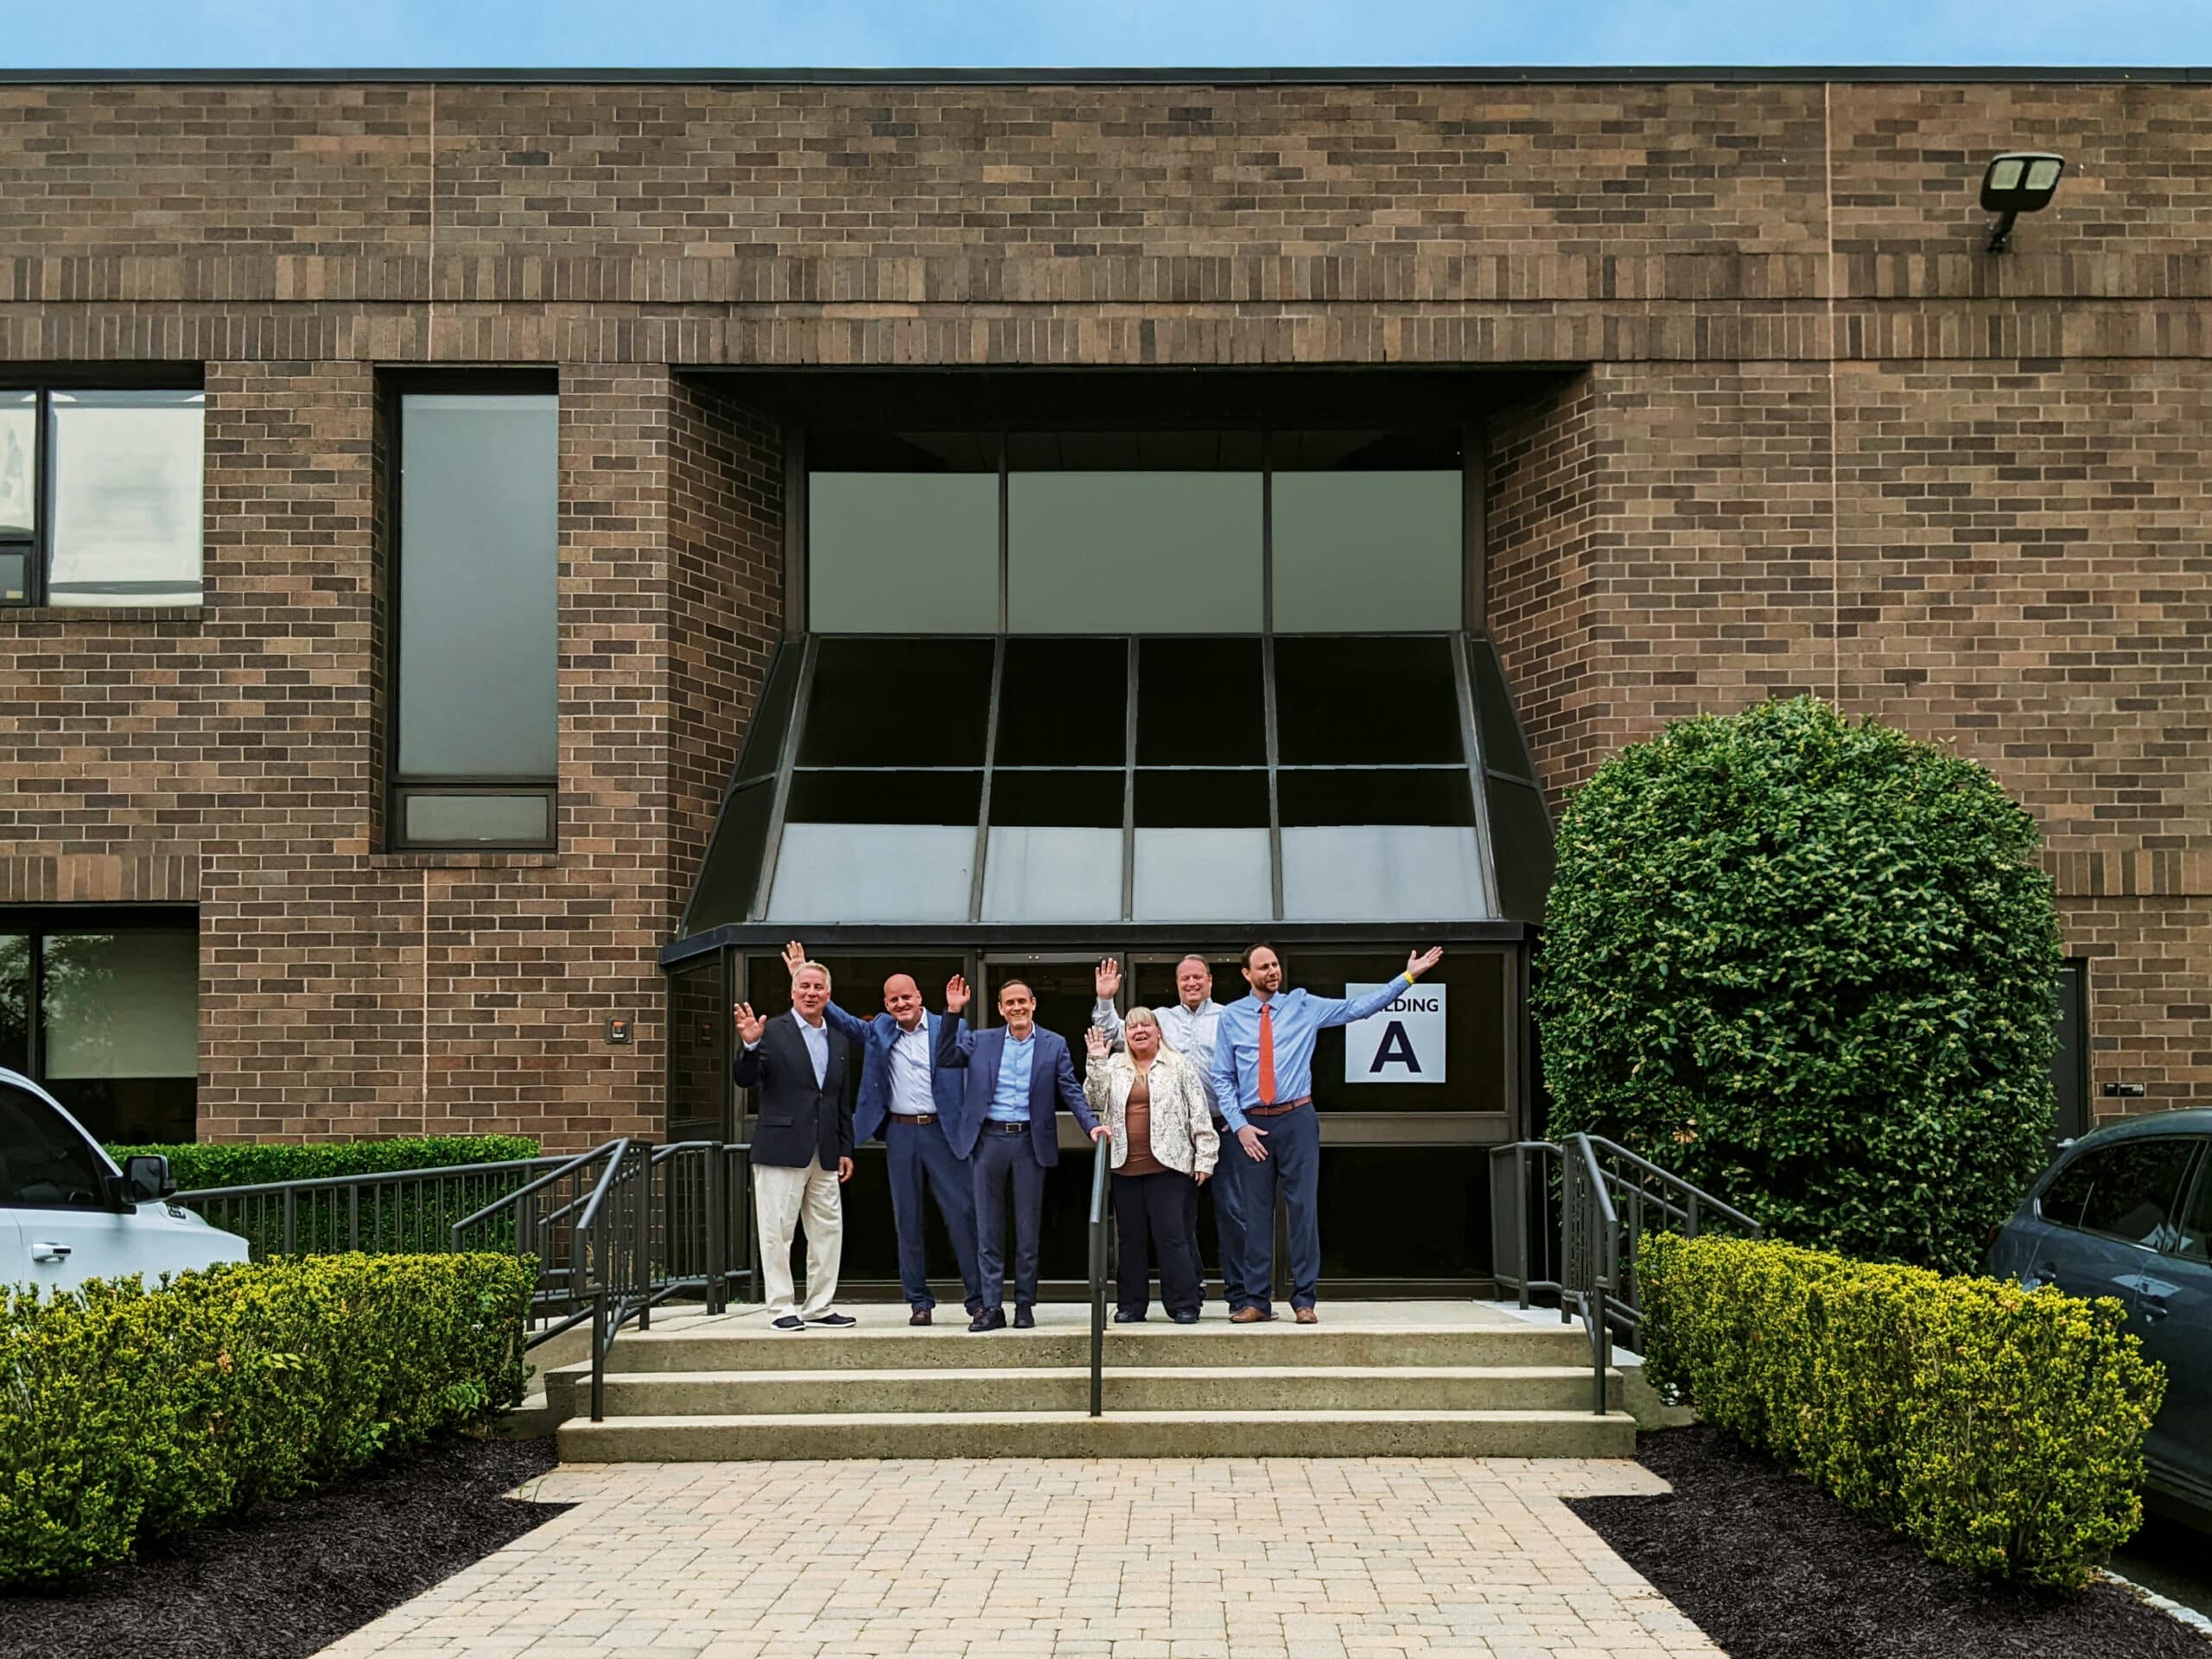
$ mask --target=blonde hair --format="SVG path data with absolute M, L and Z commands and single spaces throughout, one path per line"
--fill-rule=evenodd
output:
M 1151 1007 L 1140 1005 L 1133 1007 L 1123 1018 L 1123 1029 L 1140 1023 L 1150 1026 L 1158 1035 L 1157 1055 L 1180 1058 L 1168 1043 L 1164 1030 L 1156 1014 Z

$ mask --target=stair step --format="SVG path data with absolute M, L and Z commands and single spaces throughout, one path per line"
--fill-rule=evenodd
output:
M 1313 1410 L 1262 1412 L 1119 1411 L 1095 1419 L 1077 1411 L 995 1413 L 954 1412 L 627 1416 L 595 1423 L 573 1417 L 558 1430 L 559 1455 L 563 1462 L 666 1462 L 795 1459 L 1052 1458 L 1459 1457 L 1628 1458 L 1634 1453 L 1634 1419 L 1616 1410 L 1600 1417 L 1586 1410 L 1376 1411 Z
M 1341 1329 L 1296 1325 L 1286 1319 L 1268 1326 L 1230 1327 L 1222 1321 L 1202 1326 L 1113 1327 L 1107 1333 L 1105 1356 L 1109 1370 L 1130 1366 L 1278 1367 L 1510 1366 L 1589 1364 L 1590 1345 L 1579 1328 L 1516 1324 L 1470 1328 Z M 1089 1331 L 1066 1327 L 971 1335 L 961 1330 L 776 1333 L 757 1324 L 742 1334 L 727 1329 L 624 1332 L 608 1351 L 609 1373 L 789 1370 L 903 1370 L 1089 1367 Z
M 1592 1387 L 1588 1366 L 1211 1367 L 1193 1366 L 1109 1367 L 1104 1377 L 1104 1404 L 1111 1412 L 1463 1411 L 1586 1408 Z M 1090 1382 L 1087 1367 L 1031 1367 L 999 1369 L 938 1367 L 884 1370 L 665 1371 L 613 1374 L 606 1379 L 606 1411 L 618 1416 L 842 1414 L 963 1412 L 999 1414 L 1086 1411 Z M 553 1396 L 571 1415 L 588 1409 L 588 1367 L 569 1367 L 562 1371 Z M 1620 1405 L 1621 1379 L 1610 1376 L 1609 1404 Z

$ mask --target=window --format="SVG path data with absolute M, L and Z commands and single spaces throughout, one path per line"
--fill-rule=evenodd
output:
M 1273 626 L 1281 632 L 1362 632 L 1456 626 L 1462 611 L 1465 580 L 1464 468 L 1456 433 L 1414 434 L 1367 431 L 1275 432 L 1271 440 Z
M 886 434 L 821 437 L 810 448 L 808 485 L 809 595 L 813 627 L 823 632 L 996 632 L 999 612 L 999 461 L 996 434 Z
M 105 1171 L 88 1144 L 47 1103 L 21 1088 L 0 1084 L 0 1205 L 53 1207 L 105 1206 Z
M 40 387 L 0 390 L 0 604 L 83 607 L 196 606 L 201 602 L 204 518 L 204 394 L 184 388 Z
M 0 1064 L 40 1082 L 99 1139 L 126 1141 L 187 1141 L 194 1140 L 198 1061 L 198 935 L 188 912 L 134 911 L 118 915 L 91 910 L 0 921 Z
M 2201 1166 L 2195 1182 L 2192 1199 L 2174 1247 L 2177 1254 L 2200 1261 L 2212 1260 L 2212 1170 Z
M 550 846 L 557 755 L 558 397 L 548 393 L 417 391 L 400 397 L 397 580 L 397 671 L 394 839 L 398 847 Z
M 2044 1220 L 2155 1249 L 2172 1249 L 2176 1237 L 2171 1221 L 2196 1142 L 2182 1137 L 2134 1139 L 2090 1150 L 2066 1166 L 2043 1195 L 2039 1207 Z

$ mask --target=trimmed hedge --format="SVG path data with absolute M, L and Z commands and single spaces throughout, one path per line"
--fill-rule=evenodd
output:
M 534 1139 L 507 1135 L 396 1138 L 308 1144 L 198 1143 L 108 1146 L 108 1153 L 119 1164 L 129 1155 L 157 1154 L 167 1157 L 178 1187 L 182 1191 L 517 1160 L 539 1156 L 541 1145 Z
M 1644 1240 L 1637 1268 L 1649 1333 L 1646 1362 L 1652 1382 L 1686 1387 L 1702 1416 L 1802 1472 L 1840 1500 L 1912 1538 L 1936 1559 L 1981 1573 L 2075 1590 L 2141 1522 L 2142 1442 L 2165 1392 L 2164 1369 L 2144 1358 L 2117 1300 L 2088 1300 L 1988 1279 L 1945 1277 L 1920 1268 L 1859 1262 L 1771 1241 L 1662 1236 Z
M 1871 721 L 1853 723 L 1815 698 L 1804 697 L 1676 723 L 1655 740 L 1624 747 L 1577 792 L 1561 821 L 1534 998 L 1554 1136 L 1580 1129 L 1612 1138 L 1748 1212 L 1772 1236 L 1845 1254 L 1971 1273 L 1989 1227 L 2008 1215 L 2047 1159 L 2061 944 L 2051 880 L 2039 865 L 2036 823 L 1980 766 Z
M 89 1285 L 41 1303 L 35 1292 L 14 1292 L 0 1302 L 0 1372 L 11 1396 L 0 1412 L 0 1584 L 40 1583 L 129 1557 L 139 1541 L 191 1527 L 258 1500 L 309 1490 L 376 1457 L 518 1402 L 522 1395 L 524 1319 L 536 1267 L 510 1255 L 350 1255 L 216 1268 L 146 1291 L 135 1280 Z

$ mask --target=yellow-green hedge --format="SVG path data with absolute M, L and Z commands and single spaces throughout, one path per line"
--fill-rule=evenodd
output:
M 2141 1443 L 2164 1393 L 2164 1372 L 2122 1329 L 2122 1306 L 1983 1278 L 1945 1277 L 1923 1269 L 1863 1262 L 1769 1241 L 1664 1236 L 1645 1240 L 1637 1270 L 1650 1329 L 1647 1364 L 1653 1382 L 1687 1387 L 1701 1415 L 1799 1470 L 1838 1498 L 1914 1539 L 1934 1558 L 1986 1574 L 2075 1588 L 2140 1524 Z
M 308 1490 L 376 1457 L 520 1399 L 524 1319 L 535 1268 L 510 1255 L 340 1255 L 219 1267 L 146 1291 L 134 1281 L 92 1286 L 43 1301 L 26 1291 L 0 1300 L 0 1585 L 44 1581 L 129 1556 L 137 1541 L 185 1529 L 257 1500 Z

